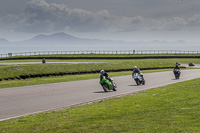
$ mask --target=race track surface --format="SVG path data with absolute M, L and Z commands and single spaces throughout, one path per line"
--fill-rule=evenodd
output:
M 137 86 L 135 82 L 132 78 L 131 73 L 127 76 L 123 76 L 113 77 L 114 81 L 118 87 L 118 91 L 114 92 L 109 92 L 105 93 L 99 83 L 99 78 L 95 79 L 67 82 L 49 84 L 19 87 L 0 89 L 0 121 L 27 115 L 32 114 L 38 113 L 75 105 L 82 104 L 106 98 L 114 97 L 145 90 L 179 82 L 196 78 L 200 78 L 200 70 L 196 69 L 191 70 L 182 70 L 181 76 L 179 80 L 175 80 L 174 76 L 172 71 L 163 72 L 149 73 L 143 74 L 146 81 L 146 85 L 142 86 Z

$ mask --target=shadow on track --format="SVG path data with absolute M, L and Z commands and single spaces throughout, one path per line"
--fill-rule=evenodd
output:
M 139 86 L 137 85 L 127 85 L 130 86 Z
M 104 91 L 98 91 L 96 92 L 92 92 L 95 93 L 107 93 Z
M 101 91 L 93 92 L 94 93 L 105 93 L 114 92 L 116 91 L 111 91 L 113 90 L 106 92 L 105 91 Z

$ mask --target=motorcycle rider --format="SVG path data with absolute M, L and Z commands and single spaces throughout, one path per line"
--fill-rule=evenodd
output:
M 141 72 L 139 68 L 136 67 L 138 66 L 134 66 L 133 69 L 133 73 L 137 73 L 140 74 L 140 72 Z
M 141 73 L 140 69 L 138 68 L 136 67 L 138 66 L 134 66 L 133 69 L 133 74 L 136 73 L 137 73 L 144 79 L 142 74 Z
M 110 77 L 107 72 L 106 72 L 103 70 L 100 71 L 101 75 L 100 76 L 100 80 L 104 79 L 102 78 L 104 77 L 110 81 L 112 84 L 112 81 Z
M 178 62 L 175 63 L 177 67 L 178 66 L 181 64 Z
M 174 63 L 177 65 L 174 67 L 174 71 L 176 69 L 180 70 L 180 66 L 179 68 L 180 63 L 178 62 Z
M 173 71 L 175 75 L 175 70 L 178 69 L 180 71 L 180 66 L 179 68 L 180 63 L 178 62 L 176 62 L 175 65 L 176 65 L 173 70 Z M 180 74 L 179 72 L 179 77 L 180 75 Z

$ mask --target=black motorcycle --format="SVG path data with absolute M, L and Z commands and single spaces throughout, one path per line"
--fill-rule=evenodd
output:
M 173 70 L 175 78 L 178 79 L 180 78 L 180 73 L 181 75 L 180 69 L 175 69 Z

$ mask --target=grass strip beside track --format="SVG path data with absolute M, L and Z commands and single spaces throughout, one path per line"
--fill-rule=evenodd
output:
M 101 101 L 92 104 L 55 111 L 20 118 L 6 121 L 0 122 L 0 132 L 18 132 L 22 133 L 33 132 L 84 132 L 90 133 L 101 132 L 139 132 L 137 133 L 146 132 L 168 132 L 172 133 L 183 132 L 199 132 L 200 118 L 200 104 L 200 78 L 194 80 L 178 83 L 150 90 L 133 94 L 131 95 L 118 98 L 114 98 Z
M 129 69 L 134 68 L 132 67 L 136 65 L 140 68 L 165 67 L 174 67 L 174 63 L 178 61 L 179 62 L 184 64 L 188 64 L 189 62 L 193 62 L 196 64 L 200 64 L 200 60 L 198 59 L 139 59 L 141 60 L 135 59 L 131 59 L 127 60 L 90 60 L 88 61 L 99 62 L 108 62 L 106 63 L 102 63 L 94 64 L 96 63 L 86 64 L 40 64 L 22 65 L 2 66 L 0 66 L 0 78 L 18 77 L 21 75 L 38 74 L 45 73 L 43 74 L 50 73 L 68 72 L 87 71 L 91 71 L 105 69 L 105 70 L 114 69 Z M 74 60 L 72 61 L 82 62 L 86 62 L 89 60 Z
M 166 60 L 168 59 L 162 60 L 156 60 L 151 59 L 147 60 L 99 60 L 102 62 L 109 62 L 107 63 L 103 63 L 97 64 L 93 63 L 89 64 L 40 64 L 22 65 L 2 66 L 0 66 L 0 78 L 17 77 L 18 77 L 21 75 L 48 73 L 70 72 L 85 71 L 92 71 L 104 69 L 106 70 L 109 69 L 124 69 L 128 68 L 129 69 L 133 68 L 134 65 L 136 65 L 140 68 L 157 67 L 157 66 L 162 67 L 173 67 L 174 65 L 174 61 L 176 60 Z M 82 60 L 83 62 L 87 60 Z M 94 62 L 96 61 L 94 60 L 93 60 Z
M 66 82 L 71 81 L 84 80 L 98 78 L 100 77 L 100 74 L 86 74 L 82 75 L 72 75 L 74 76 L 69 75 L 63 76 L 49 77 L 37 78 L 21 80 L 11 80 L 5 81 L 5 80 L 0 82 L 0 89 L 14 87 L 19 87 L 24 86 L 35 85 L 51 83 Z M 131 72 L 129 71 L 125 72 L 112 72 L 108 74 L 112 77 L 114 76 L 131 75 Z M 149 70 L 141 71 L 144 73 L 156 72 L 163 71 L 167 71 L 167 69 L 163 70 Z
M 124 69 L 128 68 L 129 69 L 136 65 L 140 68 L 149 67 L 173 67 L 175 62 L 179 62 L 183 64 L 188 64 L 189 62 L 193 62 L 196 64 L 200 64 L 200 60 L 198 59 L 145 59 L 139 60 L 135 59 L 132 59 L 128 60 L 66 60 L 64 61 L 84 62 L 107 62 L 109 63 L 91 64 L 40 64 L 22 65 L 0 66 L 0 79 L 2 78 L 15 77 L 19 77 L 20 75 L 33 74 L 48 73 L 69 72 L 84 71 L 107 69 Z M 52 83 L 69 81 L 86 79 L 97 78 L 99 77 L 99 74 L 91 74 L 87 75 L 60 76 L 52 77 L 40 78 L 21 80 L 12 80 L 4 81 L 4 80 L 0 82 L 0 88 L 7 88 L 12 87 L 23 86 L 41 84 Z M 47 62 L 50 61 L 62 61 L 64 60 L 47 60 Z M 36 61 L 41 62 L 41 60 L 33 60 Z M 124 72 L 121 72 L 120 75 L 123 75 Z M 21 60 L 16 61 L 18 62 L 23 61 Z M 22 60 L 24 61 L 29 61 L 31 60 Z M 0 62 L 4 62 L 5 61 L 0 61 Z M 115 73 L 118 74 L 120 73 Z

